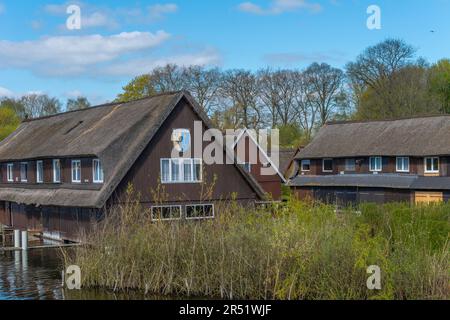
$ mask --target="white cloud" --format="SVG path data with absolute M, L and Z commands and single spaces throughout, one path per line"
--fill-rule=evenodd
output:
M 8 89 L 0 86 L 0 98 L 3 97 L 13 97 L 14 95 L 14 93 Z
M 178 11 L 178 6 L 175 4 L 157 4 L 149 7 L 149 11 L 150 19 L 154 21 L 154 20 L 158 20 L 163 19 L 165 15 L 170 13 L 174 13 Z
M 317 3 L 311 3 L 307 0 L 272 0 L 272 1 L 268 8 L 264 8 L 252 2 L 245 2 L 241 3 L 238 7 L 239 10 L 245 12 L 258 15 L 278 15 L 287 12 L 291 12 L 299 10 L 304 9 L 308 10 L 312 12 L 317 12 L 322 9 L 321 5 Z
M 217 65 L 221 63 L 221 58 L 218 52 L 212 49 L 207 49 L 200 52 L 176 55 L 162 58 L 143 58 L 131 60 L 122 63 L 112 64 L 107 67 L 100 70 L 104 75 L 117 76 L 135 76 L 143 73 L 144 72 L 149 72 L 157 67 L 160 67 L 169 64 L 176 64 L 180 66 L 188 66 L 195 65 L 204 66 Z
M 93 65 L 112 62 L 119 58 L 127 55 L 141 53 L 150 49 L 157 47 L 170 38 L 169 34 L 163 31 L 159 31 L 155 33 L 141 32 L 124 32 L 119 34 L 108 36 L 97 35 L 75 36 L 64 36 L 48 37 L 33 41 L 28 41 L 16 42 L 4 40 L 0 40 L 0 68 L 25 68 L 41 75 L 77 75 L 87 73 Z

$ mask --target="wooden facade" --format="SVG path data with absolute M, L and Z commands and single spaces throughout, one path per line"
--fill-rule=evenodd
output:
M 141 204 L 147 209 L 176 207 L 183 210 L 178 219 L 197 218 L 200 212 L 206 218 L 212 218 L 221 213 L 214 210 L 215 206 L 232 199 L 243 205 L 253 205 L 264 198 L 264 191 L 254 179 L 233 161 L 229 164 L 208 164 L 201 161 L 201 180 L 185 182 L 162 182 L 162 159 L 172 158 L 173 136 L 174 131 L 182 129 L 190 133 L 192 141 L 196 140 L 194 122 L 201 123 L 200 137 L 202 141 L 204 131 L 210 128 L 209 120 L 190 95 L 185 92 L 165 94 L 124 104 L 111 104 L 29 121 L 22 124 L 20 137 L 15 137 L 15 133 L 0 144 L 0 223 L 24 230 L 41 231 L 45 236 L 57 239 L 77 241 L 81 230 L 88 231 L 112 207 L 123 202 L 127 188 L 131 185 Z M 20 144 L 20 138 L 54 132 L 47 140 L 61 140 L 61 144 L 53 143 L 45 146 L 44 151 L 34 152 L 31 146 L 25 148 L 27 140 Z M 93 159 L 102 163 L 104 182 L 94 183 Z M 72 182 L 72 160 L 81 160 L 81 174 L 79 182 Z M 56 184 L 53 180 L 53 159 L 59 159 L 61 164 L 61 179 Z M 43 161 L 43 183 L 37 182 L 36 161 Z M 23 162 L 28 163 L 27 180 L 22 182 L 20 168 Z M 193 156 L 185 152 L 178 155 L 179 159 L 187 159 L 194 161 Z M 13 179 L 8 179 L 8 164 L 13 164 Z M 203 142 L 203 150 L 209 143 Z M 85 144 L 79 137 L 85 137 Z M 79 149 L 73 148 L 78 143 Z M 225 156 L 224 146 L 221 150 Z M 90 145 L 94 140 L 98 143 Z M 77 141 L 71 144 L 67 141 Z

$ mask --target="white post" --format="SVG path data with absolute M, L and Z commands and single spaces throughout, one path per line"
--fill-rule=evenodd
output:
M 28 232 L 26 231 L 22 231 L 22 250 L 28 250 Z
M 21 234 L 20 230 L 14 230 L 14 247 L 16 248 L 20 248 L 21 246 Z

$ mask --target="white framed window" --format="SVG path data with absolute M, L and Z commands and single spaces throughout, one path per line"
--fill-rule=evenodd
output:
M 26 162 L 21 162 L 20 165 L 20 181 L 23 182 L 28 182 L 28 163 Z
M 356 171 L 356 160 L 353 158 L 346 158 L 345 161 L 345 171 L 352 172 Z
M 425 173 L 439 173 L 439 157 L 426 157 L 424 161 L 425 165 Z
M 81 183 L 81 160 L 72 160 L 71 163 L 71 169 L 72 175 L 71 173 L 72 179 L 72 183 Z
M 311 168 L 311 161 L 309 160 L 302 160 L 301 163 L 301 171 L 304 172 L 309 172 Z
M 243 165 L 244 170 L 248 173 L 251 173 L 251 163 L 245 162 Z
M 179 158 L 177 159 L 161 159 L 160 163 L 161 171 L 161 183 L 198 183 L 202 181 L 202 159 L 189 159 Z
M 409 172 L 410 170 L 410 168 L 409 157 L 397 157 L 396 160 L 396 171 L 399 172 Z
M 8 163 L 7 166 L 7 181 L 10 182 L 14 182 L 14 164 L 12 163 Z
M 190 220 L 195 219 L 210 219 L 214 218 L 215 215 L 214 210 L 214 205 L 212 204 L 200 204 L 196 205 L 187 205 L 186 208 L 186 219 Z
M 323 159 L 322 162 L 322 171 L 325 172 L 333 172 L 333 159 Z
M 60 183 L 61 181 L 61 167 L 60 160 L 58 159 L 54 159 L 52 163 L 53 163 L 53 182 L 56 183 Z
M 100 160 L 98 159 L 93 159 L 93 182 L 96 183 L 103 183 L 104 181 L 104 174 L 102 164 Z
M 170 206 L 155 206 L 151 207 L 151 214 L 152 220 L 157 221 L 177 220 L 181 219 L 182 207 L 179 205 L 174 205 Z
M 43 183 L 44 181 L 44 174 L 43 165 L 43 161 L 37 161 L 36 164 L 36 182 L 39 183 Z
M 381 172 L 382 170 L 382 157 L 370 157 L 369 162 L 369 171 L 374 172 Z

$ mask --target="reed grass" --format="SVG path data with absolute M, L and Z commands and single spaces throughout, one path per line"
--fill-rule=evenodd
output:
M 271 211 L 243 208 L 234 203 L 216 205 L 216 218 L 212 220 L 194 221 L 152 222 L 149 213 L 132 200 L 110 212 L 105 220 L 85 239 L 94 246 L 76 248 L 72 255 L 66 255 L 66 263 L 80 265 L 82 272 L 83 286 L 118 291 L 136 290 L 146 294 L 188 297 L 208 297 L 230 299 L 448 299 L 450 295 L 449 282 L 449 220 L 450 204 L 416 207 L 405 204 L 363 205 L 360 212 L 347 210 L 337 213 L 329 206 L 304 203 L 291 199 L 283 206 Z M 366 270 L 369 265 L 379 265 L 382 273 L 382 290 L 369 290 L 365 284 L 369 275 Z

